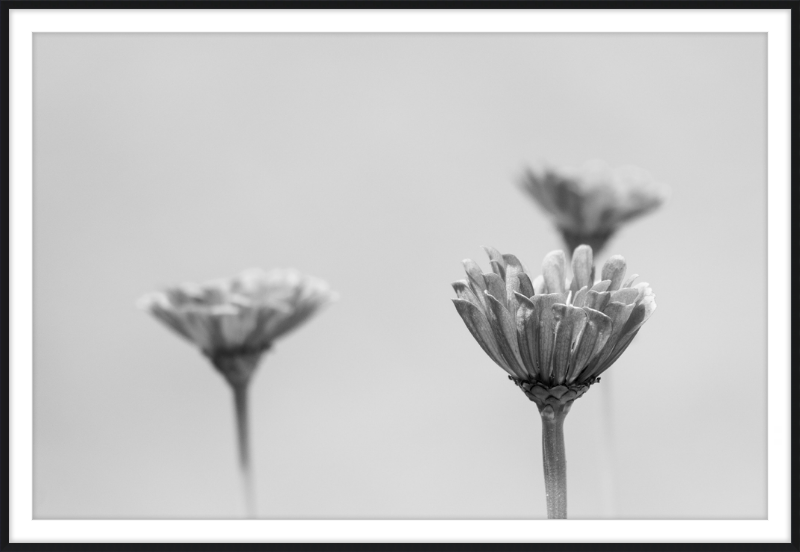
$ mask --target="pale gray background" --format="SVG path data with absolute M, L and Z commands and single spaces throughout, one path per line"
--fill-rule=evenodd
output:
M 469 256 L 488 268 L 480 244 L 516 254 L 533 270 L 547 252 L 562 245 L 549 222 L 514 183 L 526 164 L 540 159 L 576 165 L 592 158 L 644 167 L 673 190 L 664 209 L 625 228 L 609 246 L 656 290 L 658 310 L 604 381 L 576 403 L 566 423 L 570 518 L 765 518 L 766 512 L 766 35 L 704 34 L 560 35 L 341 35 L 207 35 L 37 34 L 34 41 L 34 219 L 35 223 L 34 516 L 42 518 L 228 518 L 245 514 L 235 452 L 230 389 L 197 351 L 133 305 L 139 295 L 167 284 L 229 275 L 249 267 L 293 267 L 328 280 L 342 299 L 273 348 L 252 384 L 252 421 L 259 515 L 274 518 L 542 518 L 546 515 L 537 409 L 479 349 L 452 306 L 450 282 L 463 277 L 460 261 Z M 599 420 L 606 406 L 614 419 L 614 435 L 606 435 Z M 602 451 L 608 437 L 617 445 L 612 464 Z

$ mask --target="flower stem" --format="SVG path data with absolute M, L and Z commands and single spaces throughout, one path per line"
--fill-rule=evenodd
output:
M 232 383 L 234 395 L 240 466 L 242 473 L 247 506 L 248 516 L 254 519 L 255 515 L 255 503 L 253 483 L 253 476 L 250 464 L 249 436 L 247 398 L 248 382 L 242 382 Z
M 567 519 L 567 512 L 566 460 L 563 428 L 566 412 L 562 408 L 555 412 L 551 407 L 547 407 L 541 411 L 544 473 L 545 481 L 548 519 Z
M 560 229 L 564 243 L 570 256 L 578 246 L 583 244 L 588 245 L 592 248 L 594 255 L 599 255 L 601 251 L 609 240 L 613 235 L 614 231 L 608 231 L 588 233 L 581 233 L 575 232 L 565 229 Z

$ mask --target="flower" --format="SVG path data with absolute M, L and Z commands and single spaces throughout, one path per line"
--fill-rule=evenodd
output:
M 655 182 L 649 173 L 637 167 L 626 166 L 613 169 L 601 161 L 591 161 L 579 169 L 571 168 L 554 169 L 545 166 L 527 170 L 521 186 L 550 214 L 562 235 L 567 247 L 571 251 L 581 244 L 588 244 L 598 253 L 622 224 L 652 211 L 661 205 L 668 195 L 668 188 Z
M 469 259 L 463 261 L 468 279 L 452 283 L 458 297 L 453 301 L 467 327 L 489 357 L 493 359 L 538 407 L 543 417 L 567 413 L 574 400 L 582 396 L 621 355 L 655 309 L 654 293 L 647 283 L 632 284 L 638 275 L 626 277 L 626 261 L 621 255 L 612 256 L 603 266 L 599 281 L 595 282 L 591 247 L 582 244 L 574 250 L 572 261 L 573 278 L 568 286 L 566 282 L 566 259 L 563 251 L 553 251 L 544 258 L 542 274 L 532 279 L 515 255 L 503 254 L 492 248 L 484 248 L 490 259 L 492 272 L 483 273 L 478 265 Z
M 248 379 L 263 352 L 270 348 L 275 340 L 294 329 L 313 315 L 318 309 L 336 298 L 325 282 L 290 269 L 278 269 L 267 272 L 259 269 L 249 269 L 231 278 L 213 280 L 202 284 L 186 283 L 144 296 L 139 304 L 180 335 L 195 344 L 229 380 Z
M 244 478 L 248 511 L 251 517 L 255 517 L 255 498 L 250 465 L 247 396 L 249 382 L 263 354 L 275 340 L 299 326 L 323 306 L 337 298 L 325 282 L 289 269 L 278 269 L 268 272 L 258 269 L 249 269 L 231 278 L 214 280 L 201 284 L 187 283 L 171 287 L 163 291 L 148 294 L 140 299 L 139 306 L 148 311 L 176 332 L 200 348 L 214 366 L 225 378 L 233 390 L 240 464 Z

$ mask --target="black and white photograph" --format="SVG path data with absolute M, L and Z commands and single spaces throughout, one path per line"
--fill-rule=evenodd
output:
M 788 175 L 771 170 L 769 59 L 770 37 L 767 32 L 413 32 L 225 32 L 56 30 L 30 33 L 30 247 L 29 364 L 12 363 L 11 379 L 29 384 L 29 514 L 32 522 L 237 520 L 260 523 L 300 520 L 482 520 L 616 522 L 675 521 L 748 523 L 773 519 L 771 480 L 773 381 L 788 381 L 788 358 L 772 355 L 770 336 L 789 331 L 767 322 L 774 302 L 788 303 L 788 236 L 773 232 L 774 200 L 788 213 Z M 785 239 L 784 280 L 773 280 L 770 239 Z

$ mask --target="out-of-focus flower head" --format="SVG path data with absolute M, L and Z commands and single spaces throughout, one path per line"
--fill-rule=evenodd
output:
M 586 163 L 582 168 L 555 168 L 541 166 L 527 170 L 521 185 L 542 207 L 552 218 L 562 235 L 569 252 L 579 245 L 588 244 L 598 253 L 620 226 L 629 221 L 652 211 L 661 205 L 669 193 L 668 187 L 655 181 L 649 173 L 637 167 L 625 166 L 613 169 L 603 162 L 597 160 Z
M 290 269 L 277 269 L 266 272 L 260 269 L 248 269 L 233 277 L 214 280 L 200 284 L 186 283 L 170 287 L 162 291 L 148 294 L 140 299 L 139 305 L 176 332 L 199 347 L 229 379 L 238 372 L 244 372 L 241 376 L 249 376 L 262 353 L 270 347 L 274 341 L 303 323 L 324 305 L 336 299 L 336 295 L 325 282 Z
M 485 248 L 490 259 L 492 271 L 485 273 L 470 259 L 463 261 L 468 279 L 452 283 L 458 297 L 453 301 L 467 327 L 489 357 L 498 364 L 538 407 L 543 416 L 552 416 L 555 411 L 567 412 L 573 401 L 584 394 L 600 375 L 618 359 L 656 308 L 655 295 L 647 283 L 633 284 L 638 275 L 626 276 L 626 262 L 622 256 L 613 256 L 603 266 L 599 280 L 595 281 L 591 246 L 581 245 L 574 252 L 572 260 L 573 279 L 566 283 L 566 258 L 563 251 L 553 251 L 544 258 L 542 274 L 532 279 L 515 255 L 503 254 L 492 248 Z

